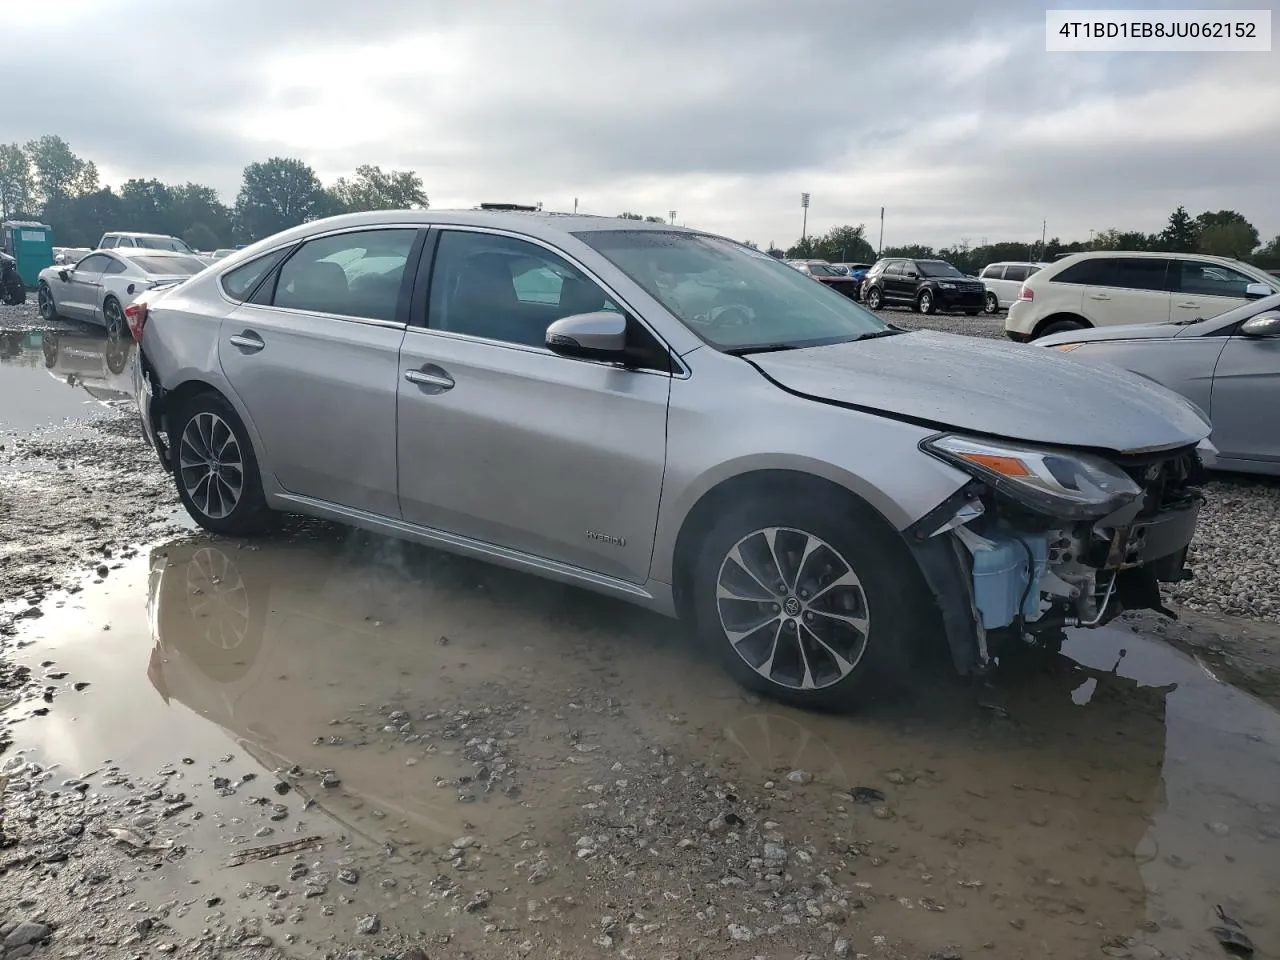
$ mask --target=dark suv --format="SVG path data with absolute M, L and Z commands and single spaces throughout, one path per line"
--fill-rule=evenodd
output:
M 974 317 L 984 308 L 985 287 L 982 282 L 966 275 L 950 264 L 942 260 L 882 259 L 874 264 L 863 282 L 862 299 L 873 310 L 888 306 L 907 306 L 919 312 L 931 314 L 939 310 L 963 312 Z

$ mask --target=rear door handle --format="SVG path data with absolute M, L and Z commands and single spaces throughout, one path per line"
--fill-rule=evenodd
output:
M 1089 296 L 1092 299 L 1102 301 L 1106 301 L 1111 299 L 1108 295 L 1102 294 L 1094 294 Z
M 1191 309 L 1196 309 L 1200 305 L 1196 302 L 1185 302 L 1175 305 L 1180 308 Z
M 261 350 L 265 347 L 265 342 L 255 334 L 247 331 L 246 333 L 233 335 L 229 337 L 229 342 L 233 345 L 247 352 L 257 352 Z
M 455 386 L 455 381 L 441 368 L 433 364 L 427 364 L 421 369 L 412 369 L 405 371 L 404 378 L 408 381 L 424 388 L 424 392 L 433 393 L 441 392 L 451 389 Z

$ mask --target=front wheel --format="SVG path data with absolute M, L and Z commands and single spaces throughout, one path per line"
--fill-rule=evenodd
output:
M 198 525 L 216 534 L 247 537 L 265 534 L 275 527 L 275 516 L 267 506 L 256 459 L 246 430 L 236 412 L 222 396 L 206 391 L 188 399 L 175 414 L 169 434 L 173 443 L 174 475 L 180 500 Z
M 27 298 L 27 291 L 23 282 L 19 279 L 15 278 L 8 286 L 5 292 L 5 302 L 11 306 L 16 306 L 24 304 Z
M 857 705 L 856 692 L 871 675 L 904 672 L 911 630 L 901 588 L 912 581 L 909 571 L 901 571 L 889 545 L 863 517 L 851 516 L 846 505 L 773 500 L 751 502 L 723 518 L 706 537 L 694 572 L 693 599 L 698 632 L 734 678 L 749 689 L 793 705 L 821 709 L 847 709 Z
M 873 286 L 865 292 L 865 299 L 867 307 L 874 311 L 880 310 L 883 305 L 883 299 L 881 291 L 878 287 Z
M 47 322 L 51 322 L 59 319 L 53 295 L 47 283 L 41 281 L 37 289 L 37 295 L 38 311 L 41 318 Z
M 937 308 L 933 293 L 927 289 L 920 292 L 917 299 L 917 308 L 919 312 L 926 315 L 935 313 Z
M 989 291 L 985 294 L 984 303 L 984 311 L 989 315 L 996 314 L 999 310 L 999 300 L 995 293 Z

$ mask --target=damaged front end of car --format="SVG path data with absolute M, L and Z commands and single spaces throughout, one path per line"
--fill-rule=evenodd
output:
M 1204 463 L 1214 452 L 1208 441 L 1179 449 L 1115 454 L 1042 447 L 942 432 L 921 442 L 922 451 L 968 473 L 974 479 L 904 532 L 938 604 L 956 668 L 967 675 L 988 670 L 1010 646 L 1051 642 L 1065 628 L 1103 625 L 1126 610 L 1150 609 L 1174 617 L 1161 598 L 1159 585 L 1191 577 L 1185 561 L 1203 498 Z

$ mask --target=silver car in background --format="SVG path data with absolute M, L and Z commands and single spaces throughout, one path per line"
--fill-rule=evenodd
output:
M 38 276 L 37 297 L 40 316 L 48 322 L 63 317 L 104 325 L 112 334 L 127 334 L 125 310 L 142 291 L 183 281 L 204 269 L 208 265 L 197 257 L 176 252 L 138 248 L 121 248 L 109 251 L 101 250 L 93 252 L 73 264 L 54 265 L 41 271 Z
M 678 227 L 550 213 L 409 211 L 352 214 L 303 225 L 237 252 L 175 289 L 145 294 L 130 310 L 143 426 L 192 517 L 205 529 L 232 536 L 268 532 L 280 511 L 308 514 L 465 554 L 618 597 L 691 622 L 733 675 L 753 689 L 801 706 L 847 706 L 869 676 L 905 673 L 918 638 L 945 641 L 961 673 L 987 670 L 1005 645 L 1056 639 L 1063 626 L 1100 624 L 1127 607 L 1161 607 L 1158 582 L 1181 579 L 1200 504 L 1198 450 L 1210 430 L 1201 412 L 1181 397 L 1131 374 L 1013 345 L 896 328 L 780 261 L 735 242 Z
M 1274 412 L 1280 410 L 1280 295 L 1273 295 L 1211 318 L 1169 323 L 1114 326 L 1068 332 L 1038 339 L 1036 343 L 1084 361 L 1108 363 L 1134 372 L 1182 394 L 1208 412 L 1212 425 L 1217 469 L 1280 476 L 1280 429 Z

